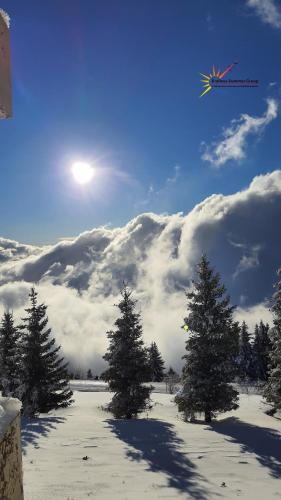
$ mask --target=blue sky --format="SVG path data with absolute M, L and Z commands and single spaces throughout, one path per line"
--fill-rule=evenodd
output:
M 194 205 L 213 193 L 229 194 L 246 187 L 254 176 L 279 169 L 280 120 L 278 113 L 266 122 L 267 99 L 271 98 L 277 107 L 280 95 L 280 53 L 281 29 L 278 23 L 266 22 L 266 16 L 243 0 L 228 2 L 222 0 L 189 2 L 185 0 L 119 0 L 86 0 L 10 1 L 2 0 L 1 7 L 11 15 L 11 32 L 14 114 L 12 119 L 0 122 L 1 174 L 0 194 L 1 236 L 27 243 L 52 243 L 60 237 L 73 236 L 84 230 L 104 224 L 121 225 L 142 211 L 167 212 L 189 211 Z M 202 159 L 202 141 L 214 150 L 213 142 L 222 142 L 222 132 L 244 113 L 252 117 L 265 118 L 263 126 L 245 135 L 242 160 L 230 159 L 217 168 L 210 162 Z M 200 72 L 209 72 L 214 64 L 222 70 L 234 61 L 239 61 L 230 77 L 260 79 L 259 89 L 217 89 L 200 99 Z M 77 160 L 89 161 L 99 168 L 99 174 L 90 184 L 82 188 L 74 183 L 70 171 L 72 163 Z M 277 0 L 274 5 L 281 8 Z

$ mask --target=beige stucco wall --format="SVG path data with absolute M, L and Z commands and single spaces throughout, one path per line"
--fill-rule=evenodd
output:
M 20 421 L 20 415 L 17 415 L 15 419 L 10 423 L 5 433 L 0 439 L 0 500 L 24 500 L 23 489 L 22 466 L 21 444 Z

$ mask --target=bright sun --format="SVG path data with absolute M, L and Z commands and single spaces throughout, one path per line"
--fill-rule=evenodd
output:
M 76 162 L 72 167 L 72 173 L 74 178 L 77 183 L 81 184 L 85 184 L 91 181 L 92 178 L 94 174 L 94 170 L 91 166 L 90 164 L 82 162 Z

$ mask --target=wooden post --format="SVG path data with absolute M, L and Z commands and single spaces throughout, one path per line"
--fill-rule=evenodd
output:
M 4 119 L 12 116 L 12 99 L 11 84 L 10 61 L 10 44 L 9 21 L 9 16 L 0 8 L 0 118 Z

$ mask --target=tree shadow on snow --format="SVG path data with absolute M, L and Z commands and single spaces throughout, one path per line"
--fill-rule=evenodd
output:
M 47 437 L 51 430 L 57 428 L 56 424 L 62 423 L 66 420 L 64 417 L 46 416 L 47 417 L 36 418 L 32 418 L 22 417 L 21 424 L 21 436 L 22 450 L 24 455 L 26 454 L 26 450 L 28 445 L 30 444 L 36 448 L 40 448 L 38 441 L 41 436 Z
M 270 470 L 270 474 L 275 478 L 281 478 L 281 434 L 276 430 L 269 428 L 256 426 L 242 421 L 235 417 L 230 417 L 220 422 L 212 423 L 211 428 L 216 432 L 231 438 L 231 441 L 241 445 L 241 453 L 251 453 L 255 454 L 258 461 Z
M 154 419 L 147 420 L 145 419 L 120 420 L 111 419 L 106 421 L 110 426 L 112 431 L 119 439 L 128 444 L 130 448 L 127 451 L 127 458 L 138 461 L 144 460 L 148 463 L 150 471 L 164 473 L 168 478 L 168 485 L 178 490 L 182 493 L 187 493 L 193 498 L 203 500 L 208 498 L 207 494 L 198 483 L 198 480 L 203 478 L 196 471 L 196 465 L 182 452 L 178 448 L 186 443 L 176 436 L 173 425 L 163 421 Z

